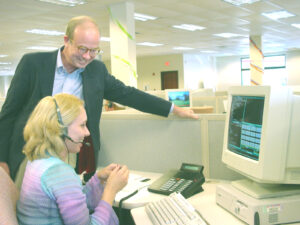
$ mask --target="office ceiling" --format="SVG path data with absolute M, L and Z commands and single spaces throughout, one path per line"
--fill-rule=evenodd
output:
M 211 55 L 221 56 L 226 55 L 249 55 L 249 35 L 257 35 L 262 36 L 264 54 L 275 52 L 283 52 L 300 48 L 300 30 L 290 25 L 294 23 L 300 23 L 300 0 L 264 0 L 251 4 L 245 4 L 238 7 L 220 0 L 131 0 L 135 5 L 135 12 L 159 17 L 154 21 L 135 21 L 136 42 L 151 42 L 165 44 L 161 46 L 155 47 L 141 46 L 137 45 L 137 56 L 185 53 L 209 54 L 204 51 L 215 51 Z M 107 7 L 111 4 L 121 2 L 121 0 L 86 0 L 87 4 L 71 7 L 61 6 L 36 0 L 0 0 L 1 15 L 0 20 L 1 27 L 0 42 L 0 55 L 8 55 L 0 59 L 0 75 L 14 69 L 23 54 L 34 51 L 25 48 L 32 46 L 41 46 L 58 47 L 63 44 L 63 36 L 50 36 L 27 33 L 24 30 L 39 29 L 55 30 L 64 32 L 67 22 L 71 17 L 84 14 L 93 17 L 100 24 L 102 36 L 109 37 L 109 14 Z M 286 19 L 272 20 L 261 15 L 262 12 L 278 11 L 282 9 L 297 15 Z M 176 29 L 171 26 L 181 24 L 193 24 L 207 28 L 203 30 L 189 31 Z M 101 42 L 100 46 L 103 50 L 102 60 L 110 59 L 110 42 Z M 213 35 L 220 33 L 235 33 L 243 36 L 231 38 L 224 38 Z M 174 50 L 173 47 L 190 47 L 194 50 Z

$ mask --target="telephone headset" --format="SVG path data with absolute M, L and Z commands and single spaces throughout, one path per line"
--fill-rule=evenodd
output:
M 67 126 L 64 125 L 61 114 L 60 110 L 55 98 L 53 98 L 55 105 L 57 114 L 58 122 L 63 128 L 62 127 L 62 132 L 63 132 L 62 136 L 68 139 L 72 142 L 78 144 L 76 143 L 81 143 L 87 146 L 90 146 L 90 143 L 89 142 L 81 141 L 74 141 L 68 134 L 68 130 Z

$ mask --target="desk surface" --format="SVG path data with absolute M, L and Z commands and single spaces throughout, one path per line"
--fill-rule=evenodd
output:
M 127 200 L 123 202 L 122 208 L 131 209 L 143 206 L 149 202 L 152 201 L 158 200 L 163 197 L 165 197 L 165 195 L 161 195 L 149 192 L 148 191 L 147 187 L 155 180 L 161 176 L 163 174 L 157 173 L 147 172 L 135 171 L 131 171 L 130 173 L 128 185 L 124 187 L 122 191 L 118 193 L 115 199 L 114 206 L 118 207 L 119 203 L 122 198 L 127 196 L 133 192 L 137 189 L 140 189 L 138 193 Z M 143 180 L 146 179 L 150 179 L 149 181 L 145 182 L 140 182 L 138 181 Z
M 204 191 L 189 198 L 189 202 L 199 211 L 202 216 L 209 224 L 214 225 L 243 225 L 247 223 L 245 223 L 229 213 L 225 210 L 216 204 L 215 200 L 215 196 L 216 184 L 219 182 L 209 182 L 203 184 Z M 152 225 L 152 224 L 145 211 L 145 207 L 141 207 L 130 210 L 133 217 L 134 221 L 136 225 Z
M 246 224 L 241 221 L 226 211 L 215 203 L 215 198 L 216 184 L 220 182 L 217 181 L 211 181 L 205 182 L 202 186 L 204 191 L 189 198 L 189 200 L 191 203 L 202 215 L 210 224 L 220 224 L 225 225 Z M 167 196 L 158 194 L 148 192 L 147 188 L 151 183 L 163 174 L 135 171 L 131 171 L 131 175 L 133 174 L 135 179 L 135 175 L 139 179 L 149 178 L 151 180 L 145 183 L 144 187 L 135 195 L 127 200 L 123 202 L 123 207 L 127 209 L 131 209 L 131 213 L 137 225 L 143 225 L 152 224 L 147 215 L 145 211 L 143 206 L 149 202 L 158 200 Z M 118 206 L 121 198 L 126 196 L 136 189 L 136 186 L 132 187 L 130 183 L 129 185 L 125 187 L 125 191 L 116 196 L 115 206 Z
M 245 223 L 237 218 L 221 207 L 216 204 L 215 196 L 216 192 L 216 185 L 222 182 L 227 182 L 225 181 L 206 181 L 202 186 L 204 191 L 189 198 L 188 201 L 196 208 L 209 224 L 214 225 L 245 225 Z M 134 221 L 136 225 L 153 225 L 147 215 L 143 206 L 149 202 L 158 200 L 167 196 L 148 192 L 147 188 L 151 183 L 163 174 L 136 171 L 132 171 L 133 176 L 130 177 L 138 180 L 142 180 L 148 177 L 150 180 L 142 183 L 140 191 L 135 195 L 123 203 L 123 208 L 131 209 L 131 213 L 133 217 Z M 115 206 L 118 206 L 119 200 L 123 197 L 127 196 L 134 189 L 138 186 L 133 187 L 129 185 L 125 187 L 126 190 L 118 196 L 116 197 Z M 293 225 L 299 225 L 300 223 L 297 223 Z M 137 185 L 134 182 L 133 185 Z

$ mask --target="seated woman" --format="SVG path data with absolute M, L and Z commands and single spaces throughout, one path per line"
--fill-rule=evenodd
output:
M 116 194 L 127 184 L 129 172 L 126 166 L 120 166 L 116 164 L 111 164 L 103 169 L 99 170 L 89 181 L 84 187 L 79 177 L 71 166 L 63 161 L 68 161 L 68 153 L 78 153 L 85 137 L 90 134 L 86 125 L 87 117 L 82 101 L 73 95 L 65 94 L 58 94 L 53 97 L 49 96 L 42 99 L 36 107 L 29 118 L 24 130 L 24 137 L 26 142 L 23 151 L 28 159 L 19 200 L 17 204 L 17 216 L 20 225 L 25 224 L 72 224 L 76 225 L 97 224 L 105 225 L 118 224 L 118 219 L 112 207 L 113 202 Z

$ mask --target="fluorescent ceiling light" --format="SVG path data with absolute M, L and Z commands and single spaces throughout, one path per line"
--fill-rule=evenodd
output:
M 280 11 L 275 11 L 262 13 L 262 15 L 269 18 L 269 19 L 276 20 L 283 18 L 286 18 L 295 16 L 294 14 L 287 12 L 289 11 L 282 10 L 278 10 Z
M 24 31 L 28 33 L 39 34 L 53 36 L 58 36 L 63 35 L 66 33 L 53 30 L 49 30 L 37 29 L 32 29 L 30 30 L 29 30 Z
M 225 38 L 237 37 L 242 36 L 242 35 L 231 33 L 220 33 L 218 34 L 214 34 L 214 36 L 217 36 Z
M 265 42 L 264 47 L 282 47 L 285 45 L 281 43 L 266 43 Z
M 201 30 L 205 29 L 205 27 L 203 27 L 191 24 L 183 24 L 179 25 L 173 25 L 174 28 L 186 30 L 192 31 Z
M 249 41 L 250 43 L 249 38 L 243 38 L 245 39 L 241 39 L 240 42 L 242 44 L 249 45 Z
M 195 48 L 185 47 L 175 47 L 172 49 L 177 50 L 192 50 Z
M 59 49 L 57 47 L 53 47 L 41 46 L 29 46 L 31 47 L 27 47 L 26 49 L 35 50 L 46 50 L 47 51 Z
M 154 47 L 158 46 L 162 46 L 164 44 L 155 43 L 147 42 L 143 42 L 141 43 L 137 43 L 137 45 L 148 46 Z
M 14 75 L 14 72 L 16 71 L 12 70 L 0 70 L 0 76 L 3 76 Z
M 77 5 L 81 5 L 87 3 L 86 0 L 40 0 L 41 2 L 45 2 L 59 5 L 68 6 L 72 7 Z
M 252 3 L 260 1 L 261 0 L 222 0 L 225 2 L 232 4 L 236 6 L 239 6 L 245 4 L 252 4 Z
M 110 38 L 108 37 L 101 37 L 100 39 L 101 41 L 110 42 Z
M 0 62 L 0 65 L 9 65 L 13 63 L 10 62 Z
M 293 26 L 299 29 L 300 29 L 300 24 L 291 24 L 291 26 Z
M 2 71 L 7 70 L 5 71 L 12 70 L 12 68 L 10 67 L 5 66 L 1 66 L 0 68 Z
M 211 54 L 212 53 L 216 53 L 216 51 L 210 50 L 204 50 L 200 52 L 205 53 Z
M 142 21 L 153 20 L 157 19 L 157 17 L 152 16 L 138 13 L 134 13 L 134 19 Z
M 0 55 L 0 58 L 3 58 L 9 56 L 7 55 Z
M 223 53 L 222 56 L 233 56 L 235 54 L 231 53 Z

